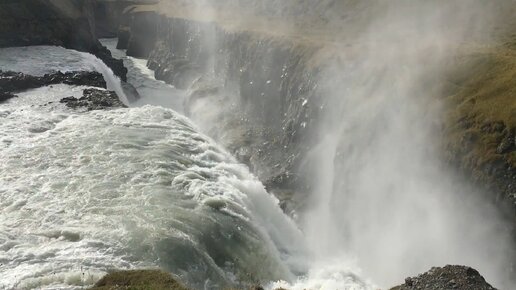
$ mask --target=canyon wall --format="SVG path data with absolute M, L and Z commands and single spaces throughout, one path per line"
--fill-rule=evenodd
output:
M 282 199 L 292 197 L 294 192 L 299 196 L 310 190 L 300 169 L 304 157 L 311 144 L 311 135 L 315 132 L 317 116 L 322 109 L 322 104 L 316 89 L 318 68 L 309 63 L 322 48 L 316 44 L 300 45 L 287 39 L 279 39 L 248 32 L 230 32 L 212 23 L 194 22 L 183 19 L 160 16 L 158 20 L 158 36 L 148 57 L 148 66 L 155 71 L 156 77 L 181 89 L 189 89 L 190 95 L 185 107 L 192 118 L 243 162 L 249 165 L 270 191 Z M 133 43 L 130 41 L 129 52 Z
M 319 73 L 328 67 L 360 53 L 353 44 L 333 36 L 316 37 L 312 30 L 302 37 L 291 31 L 287 33 L 260 29 L 259 25 L 246 30 L 221 21 L 201 21 L 198 14 L 190 12 L 182 13 L 179 7 L 165 9 L 147 5 L 127 9 L 121 32 L 124 36 L 119 43 L 120 48 L 127 48 L 129 55 L 148 58 L 148 66 L 156 72 L 156 77 L 181 89 L 188 89 L 190 97 L 185 106 L 190 115 L 212 136 L 222 143 L 242 161 L 248 164 L 270 190 L 282 199 L 304 200 L 304 194 L 310 191 L 309 176 L 302 171 L 306 156 L 318 138 L 318 119 L 328 113 L 319 83 L 324 77 Z M 475 93 L 470 88 L 481 79 L 490 79 L 484 69 L 491 71 L 493 76 L 510 81 L 514 73 L 514 38 L 507 35 L 506 31 L 516 27 L 513 22 L 509 21 L 496 30 L 503 36 L 490 49 L 480 45 L 474 49 L 466 49 L 447 67 L 446 80 L 432 84 L 440 89 L 437 98 L 446 104 L 447 112 L 442 121 L 443 159 L 461 172 L 466 178 L 486 189 L 491 200 L 507 209 L 511 219 L 515 219 L 515 144 L 511 115 L 514 105 L 514 86 L 498 81 L 483 82 L 486 87 L 475 110 L 464 108 Z M 493 97 L 504 100 L 505 110 L 499 114 L 490 108 L 481 106 L 484 102 L 491 102 Z M 513 6 L 504 9 L 508 15 L 515 10 Z M 479 129 L 472 133 L 472 127 Z

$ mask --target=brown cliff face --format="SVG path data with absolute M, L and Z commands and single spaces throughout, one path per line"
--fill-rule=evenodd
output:
M 94 54 L 108 65 L 121 79 L 125 81 L 127 71 L 121 61 L 112 58 L 111 53 L 99 43 L 95 34 L 95 26 L 93 6 L 94 2 L 90 0 L 33 0 L 27 1 L 7 0 L 0 2 L 0 47 L 39 45 L 54 45 L 77 50 Z

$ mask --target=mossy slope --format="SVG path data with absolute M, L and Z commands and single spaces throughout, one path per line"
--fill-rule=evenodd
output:
M 166 290 L 189 290 L 184 286 L 178 282 L 168 273 L 158 270 L 129 270 L 127 271 L 118 271 L 107 275 L 97 282 L 91 290 Z
M 448 158 L 455 162 L 478 182 L 497 193 L 495 200 L 506 199 L 515 202 L 516 187 L 516 45 L 516 40 L 494 48 L 476 49 L 462 55 L 454 65 L 451 75 L 451 89 L 447 100 L 447 117 L 444 140 Z

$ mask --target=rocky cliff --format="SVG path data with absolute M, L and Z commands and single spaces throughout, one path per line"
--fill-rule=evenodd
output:
M 249 165 L 269 189 L 282 199 L 291 197 L 297 191 L 299 197 L 308 191 L 308 186 L 303 180 L 299 165 L 310 146 L 311 135 L 321 108 L 320 100 L 316 92 L 318 68 L 309 63 L 322 49 L 321 45 L 314 43 L 301 44 L 285 38 L 265 37 L 259 33 L 235 31 L 230 31 L 213 22 L 194 21 L 157 14 L 152 6 L 129 9 L 125 18 L 126 26 L 122 27 L 119 47 L 126 48 L 129 55 L 148 58 L 148 66 L 155 71 L 156 77 L 181 89 L 189 89 L 190 95 L 185 107 L 186 111 L 214 137 L 230 150 L 243 162 Z
M 0 1 L 0 47 L 38 45 L 54 45 L 91 53 L 95 55 L 107 64 L 122 80 L 126 80 L 127 71 L 122 62 L 113 58 L 108 50 L 100 44 L 95 33 L 94 1 L 88 0 L 29 0 L 25 1 L 11 0 Z
M 310 189 L 307 175 L 303 173 L 302 162 L 318 137 L 318 117 L 328 113 L 320 83 L 325 77 L 320 73 L 336 63 L 345 64 L 348 58 L 360 54 L 360 47 L 352 43 L 355 30 L 344 28 L 345 33 L 323 33 L 315 28 L 294 30 L 278 22 L 278 17 L 291 17 L 293 22 L 333 30 L 335 14 L 325 14 L 327 19 L 315 21 L 311 16 L 295 10 L 293 5 L 272 14 L 272 18 L 256 19 L 244 12 L 230 19 L 232 1 L 222 1 L 211 7 L 201 9 L 186 9 L 188 2 L 169 1 L 156 5 L 133 6 L 126 9 L 120 34 L 119 47 L 128 49 L 128 54 L 149 59 L 148 66 L 156 72 L 156 77 L 191 93 L 185 108 L 194 119 L 235 154 L 239 159 L 249 165 L 269 189 L 282 198 L 301 197 Z M 447 103 L 446 120 L 441 126 L 445 149 L 443 159 L 461 170 L 467 178 L 487 188 L 495 202 L 512 212 L 508 215 L 516 225 L 514 186 L 514 152 L 515 148 L 513 122 L 515 98 L 513 85 L 514 39 L 509 32 L 516 27 L 510 16 L 515 8 L 511 5 L 491 8 L 502 18 L 509 19 L 492 25 L 489 29 L 498 33 L 490 49 L 478 44 L 461 49 L 457 58 L 447 64 L 447 80 L 427 84 L 441 89 L 434 95 Z M 340 20 L 359 22 L 375 13 L 364 9 L 359 2 L 349 1 L 341 5 L 354 5 L 356 14 Z M 272 7 L 279 7 L 269 1 L 271 6 L 259 6 L 265 16 Z M 325 11 L 335 3 L 328 1 L 316 7 Z M 270 30 L 271 22 L 278 30 Z M 494 104 L 504 110 L 492 109 Z M 348 35 L 350 39 L 344 39 L 341 35 Z M 205 12 L 210 9 L 218 12 Z

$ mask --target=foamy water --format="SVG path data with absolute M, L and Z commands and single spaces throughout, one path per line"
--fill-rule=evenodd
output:
M 92 284 L 110 269 L 120 269 L 161 267 L 178 275 L 195 288 L 218 288 L 228 284 L 249 280 L 248 273 L 252 273 L 254 281 L 286 280 L 293 280 L 296 251 L 301 251 L 301 233 L 290 219 L 282 213 L 277 200 L 266 192 L 263 186 L 249 171 L 209 138 L 200 133 L 189 120 L 172 110 L 158 106 L 148 106 L 88 112 L 74 111 L 57 102 L 65 96 L 81 96 L 83 87 L 56 85 L 20 93 L 18 97 L 0 105 L 0 160 L 0 274 L 0 288 L 55 289 L 81 288 Z M 62 71 L 97 68 L 83 54 L 52 47 L 0 50 L 0 70 L 19 70 L 36 74 L 47 73 L 54 63 L 52 55 L 70 61 L 69 66 L 60 63 Z

